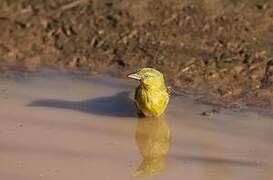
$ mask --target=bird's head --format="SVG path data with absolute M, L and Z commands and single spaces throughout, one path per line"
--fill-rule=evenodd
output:
M 155 69 L 151 68 L 143 68 L 133 73 L 130 73 L 128 76 L 129 78 L 134 79 L 140 81 L 141 84 L 146 88 L 165 88 L 165 83 L 164 78 L 162 73 Z

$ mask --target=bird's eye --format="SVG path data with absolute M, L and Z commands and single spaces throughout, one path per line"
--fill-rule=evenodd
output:
M 146 79 L 150 77 L 150 75 L 149 74 L 145 74 L 144 77 Z

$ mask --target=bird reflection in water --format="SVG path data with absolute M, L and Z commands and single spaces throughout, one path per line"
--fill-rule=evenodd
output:
M 147 117 L 139 118 L 138 121 L 136 131 L 136 141 L 141 155 L 143 159 L 137 170 L 132 176 L 152 176 L 156 175 L 160 173 L 165 169 L 166 165 L 167 156 L 170 148 L 170 142 L 171 138 L 170 134 L 170 130 L 164 116 L 159 117 Z

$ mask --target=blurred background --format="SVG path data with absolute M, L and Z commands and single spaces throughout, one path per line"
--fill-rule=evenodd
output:
M 155 67 L 164 73 L 169 84 L 174 88 L 186 94 L 197 94 L 210 93 L 213 98 L 235 103 L 241 99 L 248 104 L 272 108 L 273 60 L 273 2 L 268 0 L 136 0 L 36 0 L 1 0 L 0 5 L 0 71 L 13 70 L 34 71 L 46 65 L 53 66 L 57 68 L 68 68 L 74 70 L 79 70 L 88 74 L 109 73 L 116 76 L 122 77 L 133 69 L 141 67 Z

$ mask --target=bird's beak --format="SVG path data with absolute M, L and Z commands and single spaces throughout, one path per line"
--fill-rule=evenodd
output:
M 130 73 L 130 75 L 129 73 L 127 77 L 133 79 L 137 80 L 141 80 L 141 76 L 140 76 L 136 73 Z

